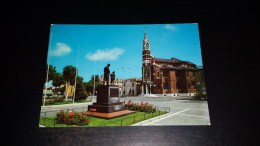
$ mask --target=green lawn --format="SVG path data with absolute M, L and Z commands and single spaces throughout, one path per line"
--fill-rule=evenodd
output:
M 155 111 L 157 112 L 153 113 L 150 114 L 142 112 L 138 112 L 124 116 L 119 117 L 111 119 L 106 119 L 95 117 L 89 117 L 91 118 L 91 122 L 90 124 L 85 126 L 85 127 L 94 126 L 129 126 L 135 123 L 143 121 L 151 118 L 154 117 L 165 114 L 167 112 L 161 111 Z M 54 122 L 55 117 L 49 117 L 45 118 L 45 121 L 43 117 L 41 117 L 40 120 L 40 124 L 45 126 L 48 127 L 54 127 Z M 65 124 L 56 124 L 55 122 L 55 127 L 67 127 L 67 125 Z M 72 125 L 68 125 L 68 127 L 76 127 L 78 126 Z M 43 123 L 45 122 L 45 124 Z

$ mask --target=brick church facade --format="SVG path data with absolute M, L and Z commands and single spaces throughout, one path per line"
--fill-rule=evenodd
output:
M 196 89 L 196 84 L 195 75 L 198 69 L 198 67 L 194 64 L 192 62 L 180 60 L 176 58 L 165 59 L 153 57 L 150 53 L 150 43 L 148 37 L 147 32 L 145 32 L 143 43 L 142 60 L 142 85 L 141 94 L 158 94 L 165 95 L 170 94 L 176 96 L 181 93 L 185 93 L 189 95 L 193 95 L 197 92 Z

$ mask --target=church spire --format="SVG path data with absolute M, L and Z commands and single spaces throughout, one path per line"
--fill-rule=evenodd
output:
M 145 30 L 143 42 L 143 49 L 146 50 L 150 50 L 149 41 L 148 36 L 148 34 L 145 27 Z
M 151 77 L 151 63 L 150 46 L 148 36 L 148 34 L 146 28 L 145 26 L 145 29 L 143 43 L 142 60 L 142 94 L 151 94 L 151 84 L 152 86 Z
M 145 26 L 144 40 L 144 41 L 148 41 L 148 34 Z

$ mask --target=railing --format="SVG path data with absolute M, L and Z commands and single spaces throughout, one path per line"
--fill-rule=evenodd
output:
M 144 113 L 143 115 L 133 116 L 126 119 L 119 120 L 114 122 L 109 122 L 104 124 L 98 125 L 96 126 L 122 126 L 131 125 L 139 122 L 145 120 L 162 115 L 170 112 L 170 108 L 169 107 L 165 107 L 155 106 L 157 112 L 153 113 Z M 64 126 L 64 124 L 59 124 L 55 119 L 51 119 L 47 117 L 47 116 L 49 112 L 53 112 L 62 111 L 60 110 L 54 110 L 56 111 L 41 112 L 42 115 L 39 117 L 43 119 L 41 120 L 40 118 L 40 124 L 44 125 L 47 123 L 45 122 L 52 123 L 53 123 L 53 126 L 51 127 L 73 127 L 72 125 L 66 124 L 65 125 L 67 126 Z M 81 108 L 65 109 L 62 110 L 75 111 L 75 109 L 83 109 L 82 111 L 78 111 L 78 112 L 82 112 L 87 107 L 85 107 Z M 49 125 L 51 125 L 50 123 Z
M 61 127 L 60 125 L 67 125 L 65 127 L 71 127 L 73 126 L 68 124 L 64 124 L 56 123 L 58 122 L 54 119 L 47 118 L 45 117 L 40 117 L 43 118 L 43 125 L 42 123 L 43 127 L 46 123 L 46 122 L 53 123 L 53 126 L 51 127 Z M 40 122 L 40 124 L 41 124 L 41 123 Z M 50 124 L 49 123 L 49 125 L 50 125 Z M 57 125 L 58 125 L 59 126 L 57 126 Z M 65 126 L 62 126 L 63 127 Z
M 157 114 L 156 112 L 154 113 L 149 113 L 151 114 L 145 113 L 143 115 L 128 117 L 130 118 L 119 120 L 114 122 L 110 122 L 103 125 L 98 125 L 101 126 L 122 126 L 131 125 L 142 121 L 145 120 L 155 117 L 168 113 L 169 109 L 168 107 L 165 107 L 164 112 L 160 110 L 159 109 Z
M 70 108 L 66 109 L 54 110 L 53 111 L 41 112 L 40 115 L 42 117 L 46 117 L 44 118 L 49 117 L 55 115 L 62 110 L 65 111 L 70 111 L 81 112 L 86 111 L 84 110 L 88 108 L 86 107 L 83 107 L 79 108 L 74 108 L 68 109 Z M 55 114 L 50 114 L 53 113 Z

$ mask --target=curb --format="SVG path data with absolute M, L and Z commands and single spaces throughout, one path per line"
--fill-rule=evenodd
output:
M 39 126 L 40 127 L 46 127 L 40 124 L 39 125 Z

